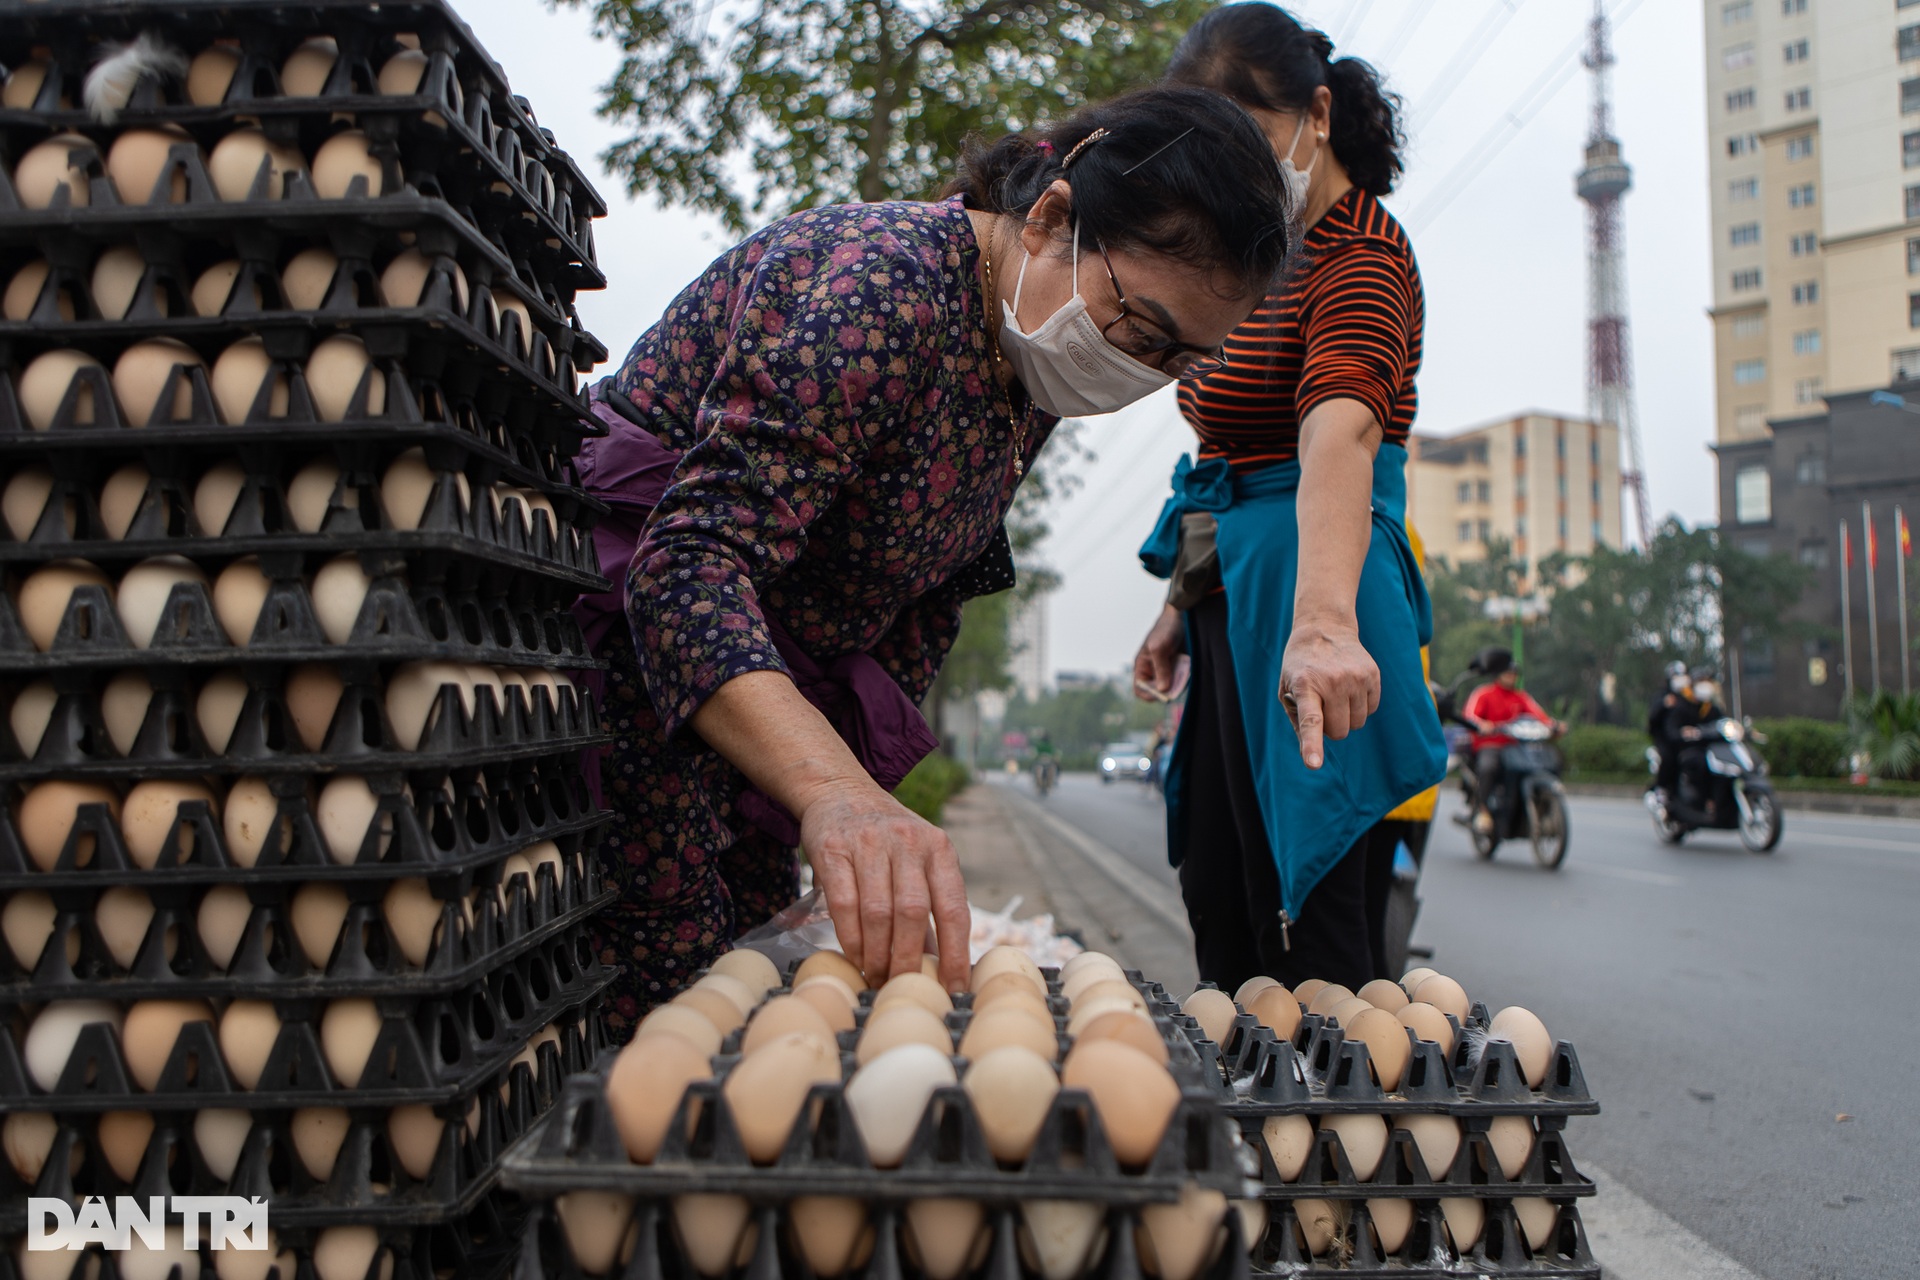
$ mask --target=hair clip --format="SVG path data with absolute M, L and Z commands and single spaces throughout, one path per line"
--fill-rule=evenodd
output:
M 1163 152 L 1176 144 L 1192 133 L 1197 126 L 1190 126 L 1188 129 L 1167 142 L 1143 159 L 1122 172 L 1122 176 L 1128 176 L 1154 159 Z
M 1055 148 L 1051 140 L 1045 139 L 1040 139 L 1036 145 L 1036 149 L 1043 154 L 1051 156 L 1055 153 Z
M 1069 169 L 1081 152 L 1094 143 L 1109 136 L 1108 130 L 1104 128 L 1096 128 L 1075 145 L 1062 162 L 1062 169 Z

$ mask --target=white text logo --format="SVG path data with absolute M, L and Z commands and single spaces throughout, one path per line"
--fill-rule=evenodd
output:
M 268 1246 L 268 1211 L 266 1199 L 210 1195 L 137 1198 L 125 1196 L 115 1197 L 110 1207 L 106 1197 L 86 1197 L 76 1213 L 72 1205 L 60 1198 L 29 1197 L 27 1203 L 27 1246 L 29 1250 L 80 1250 L 94 1244 L 109 1250 L 127 1250 L 136 1235 L 148 1249 L 164 1249 L 169 1215 L 179 1217 L 183 1246 L 189 1250 L 200 1248 L 203 1225 L 207 1245 L 213 1249 L 266 1250 Z

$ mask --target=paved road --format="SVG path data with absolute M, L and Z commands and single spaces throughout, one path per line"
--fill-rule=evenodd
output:
M 1731 835 L 1697 835 L 1677 851 L 1659 845 L 1642 810 L 1630 801 L 1575 798 L 1572 851 L 1560 873 L 1539 872 L 1522 846 L 1506 846 L 1492 863 L 1477 862 L 1463 831 L 1443 820 L 1435 830 L 1423 884 L 1426 905 L 1415 942 L 1435 949 L 1434 963 L 1493 1005 L 1525 1004 L 1574 1045 L 1605 1113 L 1572 1132 L 1575 1153 L 1763 1280 L 1856 1280 L 1920 1276 L 1920 1028 L 1915 1009 L 1915 919 L 1920 903 L 1920 823 L 1788 812 L 1781 848 L 1766 858 L 1745 853 Z M 1150 791 L 1070 775 L 1045 806 L 1167 886 L 1161 803 Z M 1705 1274 L 1705 1270 L 1620 1267 L 1637 1280 Z

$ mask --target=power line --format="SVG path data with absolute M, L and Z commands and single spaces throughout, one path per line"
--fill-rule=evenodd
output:
M 1419 5 L 1416 13 L 1402 25 L 1399 33 L 1388 47 L 1380 54 L 1378 65 L 1383 68 L 1391 66 L 1395 59 L 1403 52 L 1427 17 L 1440 7 L 1436 0 L 1427 0 Z
M 1357 36 L 1376 0 L 1358 0 L 1342 24 L 1340 33 L 1335 41 L 1337 52 L 1352 42 Z
M 1430 85 L 1416 104 L 1416 110 L 1429 122 L 1482 58 L 1498 33 L 1512 18 L 1524 0 L 1495 0 L 1495 5 L 1468 36 L 1454 56 Z

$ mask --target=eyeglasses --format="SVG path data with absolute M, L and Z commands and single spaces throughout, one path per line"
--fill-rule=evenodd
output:
M 1178 380 L 1190 382 L 1222 369 L 1224 363 L 1218 349 L 1206 349 L 1176 342 L 1157 327 L 1151 319 L 1132 313 L 1127 298 L 1114 272 L 1109 254 L 1103 243 L 1097 242 L 1119 304 L 1119 315 L 1102 328 L 1102 334 L 1119 349 L 1136 358 L 1146 357 L 1165 352 L 1165 357 L 1160 366 L 1162 372 Z M 1131 320 L 1128 343 L 1115 342 L 1111 331 L 1123 322 Z

